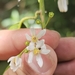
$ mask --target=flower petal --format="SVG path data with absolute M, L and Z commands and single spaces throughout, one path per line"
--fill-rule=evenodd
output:
M 38 33 L 40 34 L 37 34 L 37 38 L 39 39 L 43 36 L 45 35 L 46 31 L 46 29 L 42 29 L 44 30 L 40 30 L 42 31 Z
M 14 67 L 16 68 L 12 69 L 14 73 L 18 68 L 19 67 Z
M 40 54 L 39 53 L 36 57 L 36 60 L 39 66 L 42 67 L 43 66 L 43 62 L 42 58 Z
M 30 41 L 31 41 L 31 37 L 27 34 L 25 34 L 27 40 Z
M 41 48 L 44 43 L 45 40 L 43 39 L 37 42 L 36 43 L 36 48 Z
M 14 56 L 13 56 L 9 58 L 7 62 L 9 63 L 11 61 L 16 57 Z
M 47 54 L 51 51 L 50 50 L 46 49 L 41 49 L 41 54 Z
M 29 46 L 26 47 L 27 50 L 34 50 L 35 46 L 34 48 L 34 43 L 32 42 L 30 42 Z
M 35 35 L 35 29 L 34 28 L 30 28 L 31 36 Z
M 17 55 L 15 58 L 15 62 L 14 60 L 16 67 L 19 63 L 19 57 Z
M 13 56 L 9 58 L 8 62 L 10 62 L 9 67 L 10 65 L 10 67 L 13 71 L 14 73 L 21 65 L 22 59 L 17 56 Z
M 58 0 L 58 7 L 61 13 L 62 12 L 67 12 L 68 8 L 68 0 Z
M 21 64 L 22 60 L 22 59 L 17 56 L 16 57 L 15 62 L 17 67 L 18 66 Z
M 14 62 L 11 62 L 9 65 L 11 69 L 15 69 L 16 66 L 15 66 Z
M 44 43 L 41 47 L 41 49 L 46 49 L 46 45 Z
M 19 62 L 19 67 L 21 67 L 22 59 L 20 57 Z
M 32 63 L 33 56 L 33 52 L 30 52 L 29 55 L 28 59 L 28 63 Z

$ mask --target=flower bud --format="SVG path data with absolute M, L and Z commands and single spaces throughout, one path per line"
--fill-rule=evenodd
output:
M 27 42 L 26 40 L 25 45 L 28 46 L 30 42 L 28 40 Z
M 30 51 L 26 49 L 25 48 L 25 53 L 28 53 Z
M 41 20 L 37 19 L 36 22 L 37 24 L 41 24 Z
M 53 12 L 49 12 L 49 16 L 51 19 L 54 15 L 54 13 Z

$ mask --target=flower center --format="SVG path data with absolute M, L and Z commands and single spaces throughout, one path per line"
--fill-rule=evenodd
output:
M 36 36 L 32 36 L 32 40 L 33 42 L 37 42 L 38 38 Z
M 39 54 L 40 52 L 40 50 L 36 48 L 35 48 L 33 52 L 35 55 Z

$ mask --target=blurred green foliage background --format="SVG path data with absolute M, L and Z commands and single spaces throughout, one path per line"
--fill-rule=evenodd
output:
M 30 16 L 34 15 L 35 11 L 39 10 L 39 6 L 37 0 L 21 0 L 19 3 L 18 0 L 0 0 L 0 30 L 6 29 L 12 25 L 19 22 L 19 20 L 26 16 Z M 55 15 L 54 16 L 50 21 L 47 27 L 48 29 L 52 29 L 58 31 L 61 35 L 62 37 L 75 36 L 75 0 L 69 0 L 68 10 L 69 11 L 65 13 L 61 13 L 58 8 L 57 3 L 58 0 L 44 0 L 45 2 L 45 10 L 47 11 L 46 15 L 47 17 L 49 12 L 54 12 Z M 0 61 L 0 75 L 2 75 L 3 71 L 7 65 L 6 62 L 2 61 Z M 30 21 L 28 22 L 33 24 L 34 21 Z

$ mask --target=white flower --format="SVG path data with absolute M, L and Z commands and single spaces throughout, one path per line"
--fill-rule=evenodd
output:
M 22 59 L 17 56 L 13 56 L 9 58 L 8 61 L 9 62 L 11 63 L 9 65 L 10 67 L 13 71 L 14 73 L 20 66 L 21 68 L 21 65 Z
M 67 12 L 68 8 L 68 0 L 58 0 L 58 7 L 60 12 Z
M 45 55 L 49 53 L 51 51 L 47 49 L 46 50 L 46 45 L 44 44 L 44 40 L 39 40 L 41 41 L 36 42 L 36 47 L 35 45 L 32 41 L 29 46 L 28 45 L 27 49 L 30 50 L 29 56 L 28 59 L 28 63 L 31 63 L 33 59 L 33 56 L 37 57 L 36 58 L 36 60 L 39 66 L 42 67 L 43 65 L 43 60 L 41 56 L 41 54 L 44 54 Z
M 31 30 L 30 33 L 31 31 L 31 35 L 30 37 L 27 33 L 26 35 L 26 39 L 29 41 L 35 42 L 34 43 L 38 41 L 38 39 L 39 39 L 43 36 L 45 35 L 46 31 L 46 29 L 44 29 L 39 32 L 40 33 L 36 35 L 35 30 L 34 28 L 29 29 Z

